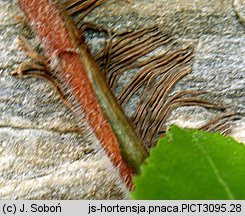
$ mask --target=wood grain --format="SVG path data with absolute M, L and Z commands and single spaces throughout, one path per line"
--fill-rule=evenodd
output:
M 0 138 L 0 198 L 7 199 L 122 199 L 127 197 L 127 191 L 120 180 L 117 172 L 112 166 L 106 155 L 99 146 L 98 142 L 86 123 L 77 120 L 59 99 L 51 87 L 41 79 L 17 79 L 9 75 L 25 58 L 24 54 L 17 49 L 16 37 L 21 33 L 30 38 L 33 44 L 38 44 L 28 28 L 13 18 L 21 13 L 15 1 L 8 1 L 0 0 L 0 31 Z M 199 0 L 194 2 L 190 0 L 176 0 L 172 1 L 164 0 L 131 0 L 131 6 L 123 7 L 124 3 L 117 1 L 109 2 L 97 9 L 86 20 L 109 26 L 121 31 L 141 27 L 149 27 L 157 23 L 163 32 L 169 32 L 177 37 L 184 43 L 191 43 L 195 45 L 195 57 L 194 70 L 176 86 L 174 91 L 188 89 L 211 91 L 205 99 L 220 103 L 239 113 L 241 119 L 233 125 L 233 137 L 245 143 L 245 98 L 244 94 L 245 78 L 245 46 L 244 27 L 239 21 L 232 7 L 232 0 L 219 1 L 215 0 Z M 177 123 L 182 126 L 194 127 L 204 123 L 216 113 L 200 108 L 189 108 L 183 107 L 175 111 L 168 120 L 169 123 Z M 127 108 L 127 112 L 131 113 L 138 99 L 136 95 Z M 71 132 L 69 129 L 79 127 L 85 128 L 83 133 Z M 129 79 L 129 75 L 125 75 L 120 81 L 121 85 L 125 85 Z M 100 38 L 92 38 L 94 50 L 100 42 Z

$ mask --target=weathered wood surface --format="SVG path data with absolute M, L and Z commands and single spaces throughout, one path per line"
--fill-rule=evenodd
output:
M 20 33 L 28 35 L 28 30 L 13 17 L 21 14 L 16 1 L 10 1 L 0 0 L 0 120 L 0 198 L 5 199 L 119 199 L 127 197 L 127 193 L 118 176 L 117 172 L 112 166 L 100 147 L 97 140 L 83 121 L 76 119 L 71 111 L 67 109 L 50 86 L 45 81 L 37 79 L 18 79 L 9 75 L 25 58 L 24 54 L 18 50 L 16 40 Z M 176 86 L 175 90 L 185 89 L 207 90 L 211 92 L 205 98 L 220 103 L 237 112 L 241 118 L 233 127 L 232 135 L 239 140 L 245 142 L 245 47 L 244 0 L 234 0 L 235 6 L 234 8 L 231 0 L 172 0 L 132 0 L 130 4 L 126 6 L 120 1 L 112 1 L 96 9 L 87 19 L 116 29 L 120 31 L 158 24 L 162 30 L 169 32 L 185 43 L 191 43 L 195 45 L 195 61 L 192 73 L 185 78 Z M 189 108 L 178 108 L 169 119 L 169 123 L 177 123 L 182 126 L 194 127 L 203 123 L 216 113 L 202 108 Z M 79 133 L 70 131 L 70 129 L 84 126 L 84 131 Z M 32 44 L 38 44 L 34 39 Z

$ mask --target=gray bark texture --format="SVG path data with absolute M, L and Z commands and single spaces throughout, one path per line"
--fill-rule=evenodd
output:
M 127 199 L 127 191 L 118 174 L 117 170 L 113 167 L 87 123 L 82 120 L 78 120 L 59 98 L 51 86 L 45 81 L 38 79 L 21 79 L 11 76 L 10 72 L 16 69 L 19 64 L 27 59 L 17 46 L 17 38 L 19 34 L 29 35 L 33 46 L 39 44 L 23 23 L 15 17 L 22 14 L 16 1 L 8 0 L 0 0 L 0 140 L 0 199 Z M 237 113 L 241 119 L 232 125 L 232 136 L 239 141 L 245 142 L 245 35 L 245 0 L 131 0 L 129 4 L 122 1 L 110 1 L 99 7 L 86 17 L 86 20 L 121 31 L 154 25 L 158 25 L 162 31 L 170 33 L 184 44 L 193 44 L 195 48 L 195 55 L 193 71 L 176 85 L 174 91 L 187 89 L 206 90 L 210 92 L 204 97 L 211 101 L 222 104 Z M 217 113 L 203 108 L 193 107 L 185 107 L 176 109 L 168 120 L 168 125 L 175 123 L 184 127 L 195 127 L 201 125 Z M 74 128 L 80 128 L 81 132 L 77 132 Z M 134 106 L 133 100 L 129 110 Z

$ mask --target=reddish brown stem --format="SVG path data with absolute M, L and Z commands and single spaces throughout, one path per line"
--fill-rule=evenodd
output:
M 114 101 L 113 97 L 110 92 L 106 89 L 103 79 L 99 75 L 99 69 L 93 58 L 88 50 L 87 45 L 83 42 L 79 47 L 79 32 L 76 28 L 73 23 L 58 4 L 54 1 L 48 0 L 19 0 L 19 5 L 26 15 L 34 30 L 40 39 L 43 45 L 45 53 L 50 60 L 55 59 L 58 64 L 56 68 L 57 75 L 62 79 L 72 92 L 78 106 L 85 114 L 86 118 L 114 165 L 119 168 L 119 172 L 129 188 L 132 188 L 132 176 L 133 172 L 137 172 L 138 167 L 146 157 L 145 150 L 140 147 L 140 143 L 127 121 L 121 110 Z M 133 149 L 135 145 L 137 150 L 123 148 L 122 141 L 128 142 Z M 94 91 L 102 83 L 102 90 Z M 130 161 L 133 160 L 130 167 L 124 160 Z M 118 120 L 110 120 L 110 115 Z M 100 106 L 105 99 L 107 104 Z M 139 151 L 144 152 L 140 156 Z M 121 153 L 125 154 L 123 158 Z M 109 103 L 112 107 L 108 106 Z

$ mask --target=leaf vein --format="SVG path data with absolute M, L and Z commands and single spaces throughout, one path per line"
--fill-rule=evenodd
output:
M 235 198 L 235 197 L 230 188 L 228 185 L 228 184 L 222 177 L 219 171 L 212 158 L 210 157 L 197 139 L 195 136 L 194 139 L 197 145 L 201 151 L 203 155 L 207 158 L 208 162 L 210 165 L 218 181 L 221 185 L 223 188 L 225 192 L 228 196 L 228 198 L 234 200 Z

